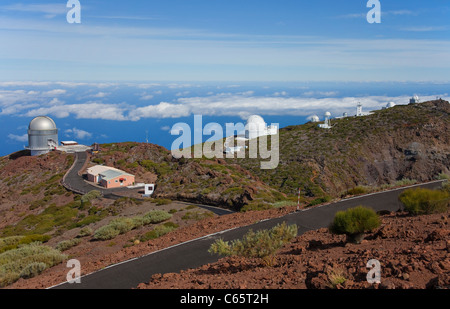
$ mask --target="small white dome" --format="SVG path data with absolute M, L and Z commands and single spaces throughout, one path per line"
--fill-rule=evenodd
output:
M 318 116 L 316 115 L 314 115 L 310 117 L 312 123 L 313 122 L 319 122 L 320 120 Z
M 325 117 L 331 117 L 331 113 L 330 112 L 326 112 L 325 115 Z
M 390 108 L 395 106 L 397 105 L 393 102 L 389 102 L 388 104 L 387 102 L 386 108 Z
M 265 121 L 264 120 L 261 116 L 257 115 L 253 115 L 249 117 L 247 121 L 247 124 L 266 125 Z
M 38 116 L 31 121 L 29 125 L 29 130 L 41 131 L 48 130 L 53 130 L 57 129 L 56 126 L 55 122 L 50 118 L 46 116 Z

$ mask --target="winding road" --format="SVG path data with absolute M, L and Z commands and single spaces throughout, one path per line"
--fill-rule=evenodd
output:
M 76 152 L 75 155 L 75 159 L 73 165 L 63 178 L 62 185 L 67 189 L 76 193 L 81 194 L 85 194 L 93 190 L 100 191 L 105 198 L 116 200 L 123 197 L 114 193 L 118 192 L 131 191 L 137 190 L 134 188 L 122 188 L 106 189 L 95 186 L 88 183 L 79 173 L 85 168 L 86 162 L 88 158 L 87 152 Z M 190 205 L 194 205 L 199 207 L 210 211 L 220 216 L 229 214 L 234 212 L 230 210 L 225 209 L 207 205 L 192 203 L 186 203 Z
M 308 231 L 326 227 L 330 224 L 336 212 L 360 205 L 368 206 L 377 211 L 396 211 L 403 208 L 397 197 L 407 188 L 401 188 L 385 192 L 381 192 L 347 199 L 334 203 L 292 213 L 279 218 L 264 221 L 248 226 L 225 231 L 214 234 L 190 241 L 155 252 L 142 257 L 130 260 L 82 277 L 79 284 L 64 283 L 51 288 L 58 289 L 131 289 L 144 282 L 148 282 L 152 275 L 162 273 L 177 272 L 191 268 L 196 268 L 217 261 L 220 257 L 211 255 L 207 252 L 210 246 L 216 239 L 222 238 L 226 241 L 239 239 L 250 230 L 268 229 L 280 223 L 294 224 L 298 225 L 298 234 L 300 235 Z M 428 183 L 406 187 L 413 187 L 438 188 L 443 181 L 436 181 Z

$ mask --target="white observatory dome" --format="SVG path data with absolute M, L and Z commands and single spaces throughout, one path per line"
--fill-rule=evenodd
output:
M 259 126 L 259 125 L 263 125 L 265 126 L 266 124 L 264 120 L 261 116 L 257 115 L 253 115 L 249 117 L 247 121 L 247 124 L 253 124 Z
M 315 123 L 320 121 L 319 117 L 316 115 L 314 115 L 310 117 L 311 121 L 311 122 Z
M 57 129 L 56 126 L 55 122 L 50 118 L 46 116 L 38 116 L 31 121 L 29 125 L 29 130 L 41 131 L 46 130 L 53 130 Z
M 391 108 L 397 105 L 393 102 L 389 102 L 388 104 L 387 102 L 386 108 Z
M 330 112 L 326 112 L 325 115 L 325 117 L 331 117 L 331 113 Z
M 253 115 L 248 118 L 247 123 L 245 127 L 245 134 L 247 139 L 253 139 L 259 137 L 263 135 L 266 135 L 267 130 L 267 126 L 266 123 L 262 117 L 257 115 Z

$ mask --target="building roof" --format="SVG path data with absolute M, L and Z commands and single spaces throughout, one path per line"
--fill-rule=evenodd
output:
M 100 175 L 101 175 L 103 179 L 110 178 L 108 179 L 115 178 L 121 176 L 135 176 L 120 170 L 113 167 L 106 166 L 100 165 L 96 165 L 98 166 L 94 166 L 87 169 L 88 174 L 95 175 L 93 176 Z
M 43 131 L 44 130 L 53 130 L 57 129 L 56 126 L 55 122 L 49 117 L 45 116 L 39 116 L 30 121 L 29 130 Z
M 107 170 L 103 172 L 98 175 L 102 176 L 102 179 L 106 181 L 117 178 L 117 177 L 126 176 L 130 176 L 134 177 L 134 175 L 129 174 L 125 172 L 118 170 Z

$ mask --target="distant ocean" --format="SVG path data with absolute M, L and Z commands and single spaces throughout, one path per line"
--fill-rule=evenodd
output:
M 450 83 L 440 83 L 360 82 L 299 82 L 275 83 L 223 82 L 218 83 L 208 82 L 144 82 L 116 83 L 112 82 L 96 83 L 68 82 L 0 82 L 0 157 L 23 149 L 27 144 L 27 129 L 29 122 L 37 115 L 47 115 L 54 119 L 59 130 L 59 141 L 75 140 L 82 144 L 123 142 L 128 141 L 143 142 L 147 141 L 170 149 L 173 142 L 177 137 L 170 134 L 172 126 L 179 122 L 193 124 L 194 114 L 203 115 L 203 124 L 214 122 L 223 126 L 227 123 L 245 122 L 248 116 L 254 114 L 261 115 L 268 124 L 277 123 L 281 128 L 305 123 L 311 115 L 316 114 L 321 118 L 326 111 L 330 111 L 334 117 L 340 116 L 345 112 L 353 116 L 356 111 L 356 103 L 361 102 L 365 111 L 380 109 L 391 101 L 397 104 L 408 104 L 411 97 L 417 94 L 422 101 L 438 98 L 449 100 Z

